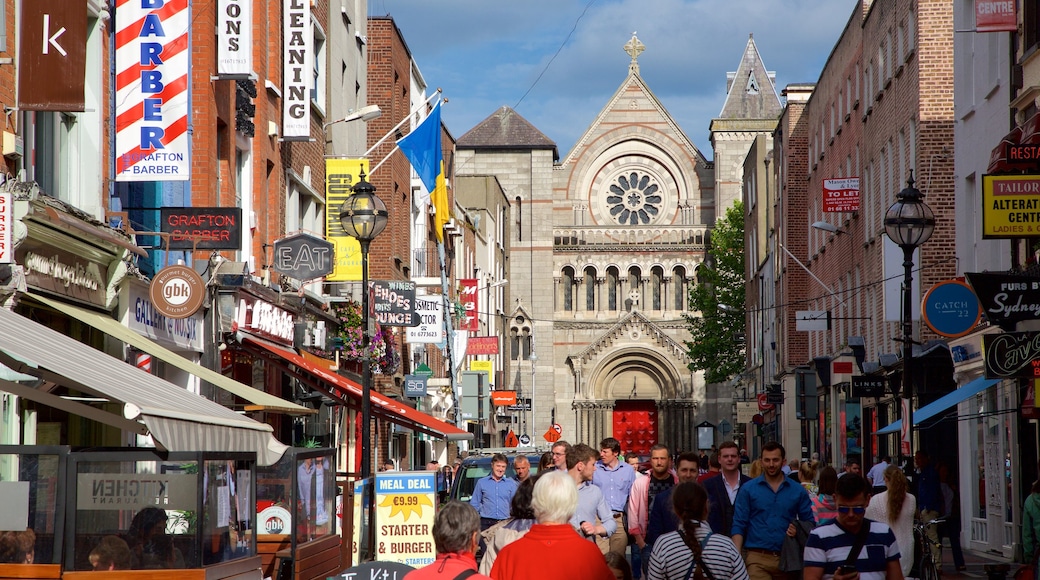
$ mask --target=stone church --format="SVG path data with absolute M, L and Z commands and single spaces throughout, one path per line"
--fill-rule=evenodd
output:
M 531 411 L 518 411 L 513 428 L 539 444 L 552 423 L 560 424 L 563 439 L 595 445 L 604 437 L 615 436 L 627 452 L 645 453 L 658 441 L 675 450 L 690 450 L 722 441 L 733 430 L 731 385 L 705 385 L 701 372 L 691 372 L 684 342 L 688 339 L 688 293 L 705 258 L 715 214 L 740 197 L 741 163 L 756 135 L 773 131 L 780 108 L 772 74 L 766 71 L 751 38 L 736 73 L 729 73 L 727 102 L 719 119 L 712 120 L 712 142 L 726 150 L 723 165 L 708 158 L 692 143 L 640 75 L 638 59 L 645 47 L 635 35 L 623 46 L 630 57 L 627 76 L 568 154 L 561 158 L 554 142 L 508 106 L 501 108 L 457 140 L 457 175 L 494 176 L 511 202 L 512 236 L 509 253 L 510 307 L 506 309 L 508 388 L 517 388 L 519 399 L 531 399 Z M 697 440 L 697 425 L 709 423 L 714 427 L 713 441 Z M 758 120 L 771 117 L 774 125 L 764 129 Z

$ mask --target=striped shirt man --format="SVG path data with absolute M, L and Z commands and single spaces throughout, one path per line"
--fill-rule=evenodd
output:
M 804 568 L 823 568 L 823 580 L 832 578 L 836 571 L 846 560 L 856 540 L 856 534 L 847 531 L 836 522 L 816 527 L 808 537 L 804 551 Z M 870 526 L 866 541 L 855 564 L 860 580 L 885 580 L 889 562 L 899 562 L 900 552 L 893 533 L 886 523 L 863 519 L 861 524 Z
M 700 526 L 696 530 L 695 542 L 700 543 L 707 537 L 707 541 L 703 543 L 701 556 L 704 563 L 716 579 L 748 580 L 749 576 L 742 558 L 729 537 L 719 534 L 712 534 L 708 538 L 711 529 L 706 522 L 700 522 Z M 663 534 L 655 541 L 647 568 L 647 580 L 683 579 L 693 563 L 693 554 L 678 531 Z

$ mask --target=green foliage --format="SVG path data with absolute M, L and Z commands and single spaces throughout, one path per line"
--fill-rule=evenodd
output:
M 700 315 L 687 315 L 691 338 L 686 344 L 691 359 L 690 370 L 704 370 L 706 383 L 717 383 L 725 381 L 741 372 L 746 366 L 744 342 L 735 341 L 735 335 L 745 332 L 745 285 L 743 204 L 739 201 L 726 211 L 725 218 L 717 222 L 711 236 L 709 262 L 698 269 L 698 281 L 690 291 L 690 311 Z M 720 304 L 731 308 L 725 311 Z

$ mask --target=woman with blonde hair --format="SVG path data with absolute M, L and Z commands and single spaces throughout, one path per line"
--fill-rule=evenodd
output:
M 748 476 L 753 479 L 761 476 L 763 472 L 763 468 L 762 463 L 760 459 L 756 459 L 750 464 Z
M 904 576 L 908 575 L 913 564 L 914 555 L 913 534 L 913 520 L 917 505 L 915 497 L 909 493 L 907 479 L 897 465 L 890 465 L 884 472 L 884 480 L 888 490 L 872 497 L 864 517 L 869 519 L 887 523 L 895 535 L 900 553 L 900 561 Z
M 798 473 L 799 481 L 809 494 L 811 498 L 818 494 L 818 488 L 815 482 L 817 474 L 816 462 L 812 462 L 802 461 L 799 467 Z

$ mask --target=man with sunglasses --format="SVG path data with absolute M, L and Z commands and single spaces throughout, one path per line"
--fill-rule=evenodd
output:
M 887 524 L 864 518 L 869 499 L 870 486 L 866 479 L 857 474 L 848 474 L 838 479 L 835 496 L 838 515 L 834 522 L 816 528 L 809 535 L 804 552 L 803 580 L 900 580 L 904 579 L 901 568 L 899 548 L 893 533 Z

